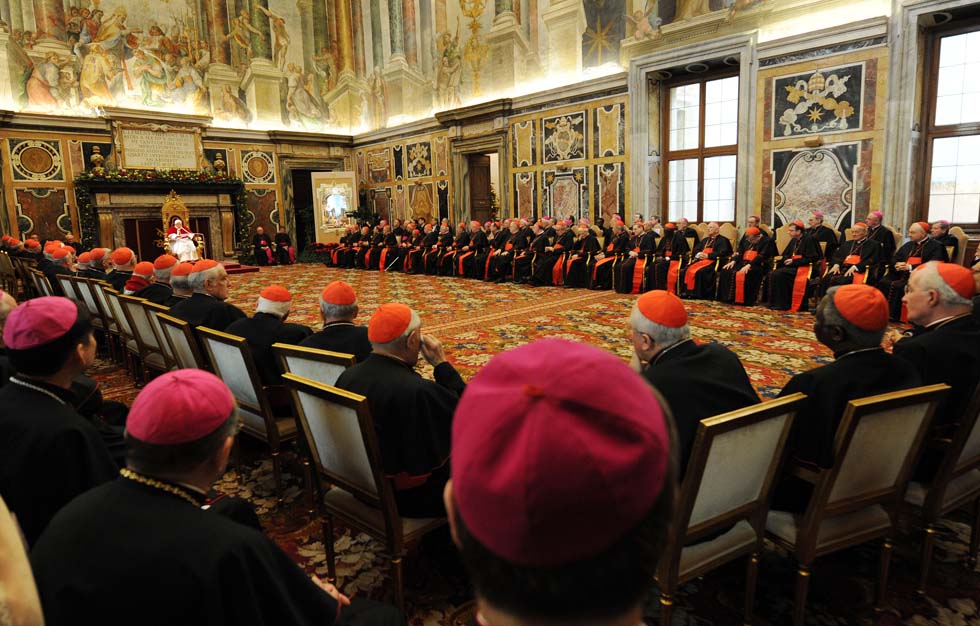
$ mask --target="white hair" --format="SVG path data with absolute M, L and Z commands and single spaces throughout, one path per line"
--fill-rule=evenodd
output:
M 634 304 L 630 317 L 630 323 L 635 333 L 646 334 L 650 336 L 654 343 L 663 349 L 690 339 L 690 330 L 687 324 L 676 328 L 664 326 L 651 321 L 641 313 L 637 304 Z
M 257 303 L 256 313 L 266 313 L 281 318 L 285 317 L 290 311 L 292 303 L 292 300 L 282 302 L 267 299 L 260 296 Z
M 208 280 L 215 281 L 218 279 L 220 272 L 223 268 L 220 264 L 211 269 L 194 272 L 188 275 L 188 287 L 195 292 L 205 293 L 205 284 Z
M 916 273 L 919 277 L 919 284 L 922 289 L 927 290 L 934 290 L 938 292 L 940 297 L 940 303 L 945 306 L 972 306 L 972 300 L 964 297 L 959 294 L 950 286 L 946 282 L 938 272 L 939 262 L 934 261 L 927 263 L 916 270 Z
M 420 327 L 421 323 L 421 320 L 418 314 L 413 310 L 411 310 L 411 318 L 410 322 L 403 333 L 398 337 L 386 343 L 376 343 L 372 342 L 373 346 L 384 349 L 386 348 L 389 350 L 396 349 L 406 342 L 409 335 Z
M 341 305 L 329 303 L 325 301 L 321 297 L 320 304 L 320 309 L 322 314 L 325 319 L 347 319 L 352 320 L 356 315 L 358 311 L 358 307 L 357 302 L 347 305 Z

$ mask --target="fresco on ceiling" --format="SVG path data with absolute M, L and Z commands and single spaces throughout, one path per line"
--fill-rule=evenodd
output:
M 528 54 L 513 55 L 521 80 L 547 77 L 549 56 L 546 17 L 549 0 L 208 0 L 6 0 L 0 4 L 0 29 L 9 31 L 10 79 L 15 109 L 90 117 L 107 106 L 213 116 L 215 125 L 302 130 L 361 132 L 414 119 L 525 85 L 495 83 L 494 64 L 508 61 L 493 57 L 488 37 L 496 21 L 507 24 L 516 46 L 526 46 Z M 727 0 L 651 0 L 640 10 L 634 0 L 582 0 L 587 24 L 578 50 L 585 68 L 619 62 L 621 39 L 655 37 L 661 25 L 725 8 Z M 278 89 L 279 98 L 262 97 Z M 759 0 L 737 0 L 747 6 Z

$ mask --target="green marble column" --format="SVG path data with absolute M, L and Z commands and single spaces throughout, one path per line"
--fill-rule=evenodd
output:
M 389 23 L 391 55 L 404 57 L 405 52 L 404 45 L 403 23 L 402 0 L 388 0 Z
M 494 5 L 495 11 L 495 15 L 498 15 L 504 12 L 513 12 L 513 7 L 514 3 L 513 0 L 495 0 Z
M 381 16 L 381 0 L 371 0 L 370 9 L 370 21 L 372 45 L 373 66 L 380 67 L 384 66 Z
M 269 20 L 268 16 L 258 8 L 261 6 L 268 11 L 268 0 L 252 0 L 251 5 L 250 19 L 253 27 L 257 32 L 251 32 L 251 43 L 253 58 L 261 58 L 271 60 L 272 56 L 271 34 Z

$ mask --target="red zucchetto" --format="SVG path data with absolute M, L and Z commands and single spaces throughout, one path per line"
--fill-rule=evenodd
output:
M 869 285 L 861 284 L 851 284 L 838 287 L 833 296 L 834 306 L 844 319 L 858 328 L 869 331 L 877 331 L 886 327 L 889 319 L 889 310 L 888 303 L 881 291 Z
M 321 300 L 326 303 L 338 306 L 348 306 L 356 303 L 356 295 L 354 290 L 351 285 L 343 281 L 333 281 L 326 286 L 321 294 Z
M 110 258 L 114 265 L 122 266 L 127 264 L 134 260 L 135 260 L 135 254 L 129 247 L 122 247 L 112 251 Z
M 153 264 L 154 270 L 163 270 L 168 269 L 176 265 L 178 262 L 177 258 L 167 253 L 156 258 Z
M 370 319 L 368 326 L 368 338 L 370 342 L 381 344 L 387 343 L 400 337 L 410 325 L 412 318 L 412 309 L 406 305 L 398 303 L 388 303 L 380 305 Z
M 28 300 L 14 309 L 9 315 L 3 329 L 3 340 L 6 347 L 12 350 L 25 350 L 42 346 L 63 337 L 78 320 L 78 308 L 69 298 L 47 296 Z
M 195 273 L 212 269 L 221 265 L 216 261 L 212 259 L 205 259 L 199 261 L 194 264 L 191 273 Z
M 191 369 L 182 369 L 163 374 L 146 385 L 136 398 L 127 416 L 126 433 L 142 442 L 160 445 L 174 445 L 196 441 L 212 433 L 229 419 L 235 407 L 235 401 L 227 386 L 215 375 L 201 370 Z
M 937 271 L 943 280 L 960 296 L 967 299 L 971 299 L 975 294 L 975 283 L 972 270 L 964 266 L 954 263 L 939 263 L 936 267 Z
M 654 290 L 642 294 L 637 300 L 636 304 L 641 314 L 647 319 L 656 324 L 670 328 L 679 328 L 687 325 L 687 314 L 681 299 L 675 295 L 663 290 Z
M 760 229 L 756 227 L 750 227 L 745 231 L 745 235 L 750 236 L 755 236 L 761 233 Z
M 617 357 L 589 345 L 558 339 L 545 339 L 497 355 L 475 376 L 464 391 L 453 417 L 451 474 L 453 501 L 458 515 L 474 538 L 494 555 L 525 567 L 554 567 L 596 556 L 620 539 L 647 515 L 661 494 L 667 475 L 670 447 L 665 413 L 651 387 Z M 610 380 L 617 381 L 616 402 L 608 402 L 607 386 Z M 562 362 L 561 385 L 554 385 L 554 363 Z

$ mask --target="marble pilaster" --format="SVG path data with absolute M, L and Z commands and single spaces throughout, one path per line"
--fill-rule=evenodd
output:
M 352 9 L 351 13 L 352 21 L 352 36 L 354 48 L 354 71 L 359 76 L 364 76 L 366 70 L 364 44 L 363 24 L 364 22 L 362 0 L 352 0 Z
M 21 0 L 9 0 L 9 8 L 8 15 L 4 18 L 10 27 L 11 31 L 15 30 L 19 30 L 23 31 L 24 26 L 23 13 L 21 6 Z
M 317 56 L 325 49 L 329 49 L 331 42 L 328 37 L 328 23 L 326 11 L 326 0 L 317 0 L 312 2 L 312 25 L 314 49 Z
M 222 109 L 222 97 L 225 87 L 229 87 L 233 95 L 238 96 L 239 87 L 241 82 L 241 78 L 238 73 L 232 67 L 226 63 L 213 63 L 208 68 L 205 78 L 208 89 L 212 111 L 218 111 Z
M 587 21 L 581 0 L 559 0 L 551 5 L 541 16 L 548 31 L 549 45 L 548 58 L 548 72 L 553 73 L 564 73 L 579 74 L 582 69 L 582 38 L 587 26 Z
M 313 20 L 309 19 L 301 19 L 301 40 L 303 56 L 303 67 L 305 72 L 315 72 L 315 65 L 313 58 L 317 53 L 315 46 Z M 297 8 L 300 16 L 308 16 L 312 14 L 312 0 L 297 0 Z
M 412 67 L 418 67 L 418 55 L 417 36 L 415 22 L 416 15 L 415 10 L 415 0 L 402 0 L 403 10 L 403 23 L 404 45 L 407 63 Z
M 268 17 L 259 7 L 268 10 L 268 0 L 251 0 L 251 6 L 250 19 L 252 25 L 259 33 L 250 33 L 251 37 L 251 46 L 253 59 L 272 59 L 272 42 L 271 31 Z
M 404 59 L 405 55 L 403 29 L 403 9 L 401 0 L 388 0 L 389 26 L 391 57 L 396 58 Z
M 65 40 L 65 9 L 63 0 L 33 0 L 33 4 L 35 20 L 35 30 L 38 40 L 51 39 L 62 42 Z
M 419 0 L 420 34 L 419 32 L 420 52 L 420 67 L 423 74 L 428 76 L 433 74 L 433 61 L 437 50 L 434 44 L 435 40 L 432 28 L 433 21 L 432 0 Z
M 351 5 L 350 0 L 334 0 L 334 19 L 336 23 L 337 37 L 335 44 L 338 74 L 342 76 L 346 74 L 354 74 L 353 48 L 352 19 Z
M 412 116 L 421 112 L 419 108 L 422 102 L 431 102 L 431 95 L 427 93 L 427 81 L 416 69 L 409 67 L 404 58 L 393 58 L 383 72 L 387 87 L 387 112 L 389 118 L 401 116 Z
M 208 31 L 209 47 L 212 55 L 211 59 L 213 63 L 229 64 L 231 60 L 229 41 L 223 41 L 223 37 L 229 32 L 228 11 L 226 0 L 206 0 L 206 15 Z
M 491 90 L 508 90 L 526 76 L 527 62 L 530 50 L 530 46 L 525 37 L 521 27 L 512 11 L 506 11 L 496 15 L 487 38 L 489 49 L 489 58 L 494 59 L 489 68 Z
M 384 65 L 382 32 L 381 11 L 381 0 L 370 0 L 370 20 L 372 40 L 372 67 L 380 67 Z
M 255 121 L 280 124 L 282 119 L 281 95 L 283 74 L 273 62 L 264 58 L 253 58 L 241 82 L 242 89 L 246 94 L 246 101 L 249 108 L 255 114 Z

